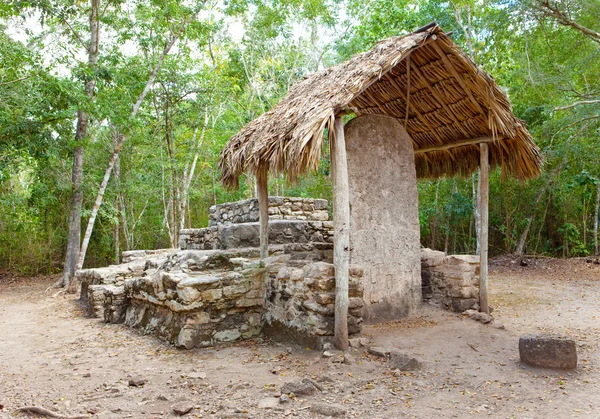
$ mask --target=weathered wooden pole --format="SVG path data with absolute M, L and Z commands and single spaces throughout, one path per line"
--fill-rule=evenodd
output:
M 348 294 L 349 248 L 349 234 L 350 220 L 349 197 L 348 174 L 344 128 L 341 117 L 336 117 L 334 123 L 334 133 L 330 136 L 331 162 L 333 178 L 334 250 L 335 284 L 336 282 L 334 342 L 337 349 L 342 350 L 348 350 L 348 305 L 349 299 Z
M 480 258 L 480 311 L 489 314 L 488 295 L 488 220 L 489 184 L 489 148 L 487 143 L 480 143 L 480 172 L 479 195 L 479 200 L 480 206 L 479 210 L 480 224 L 479 240 Z
M 269 215 L 268 210 L 269 206 L 268 187 L 268 173 L 266 168 L 260 168 L 257 173 L 256 177 L 257 185 L 257 195 L 259 208 L 260 234 L 260 258 L 262 262 L 269 254 L 268 250 L 269 248 L 268 238 L 269 240 L 269 230 L 268 221 Z

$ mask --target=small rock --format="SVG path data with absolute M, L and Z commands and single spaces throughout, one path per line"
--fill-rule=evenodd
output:
M 291 347 L 287 347 L 286 349 L 286 353 L 288 354 L 292 354 L 293 352 L 293 348 Z
M 270 369 L 270 371 L 271 373 L 276 375 L 280 373 L 283 369 L 283 367 L 279 366 L 275 366 Z
M 279 403 L 282 404 L 288 403 L 291 402 L 291 398 L 287 395 L 286 394 L 282 394 L 279 398 Z
M 356 337 L 358 338 L 353 338 L 349 339 L 349 345 L 354 348 L 368 347 L 369 338 L 360 337 Z
M 317 382 L 322 383 L 332 383 L 336 381 L 330 376 L 328 375 L 323 374 L 325 375 L 322 375 L 317 378 Z
M 322 354 L 323 357 L 326 358 L 330 358 L 342 355 L 342 351 L 341 351 L 333 349 L 329 350 L 325 350 Z
M 351 365 L 355 364 L 355 360 L 353 356 L 348 353 L 345 353 L 343 357 L 343 363 L 349 365 Z
M 263 409 L 275 409 L 279 404 L 279 399 L 275 397 L 267 397 L 263 399 L 261 399 L 258 403 L 258 408 Z
M 157 398 L 157 400 L 162 401 L 168 401 L 168 398 L 166 396 L 162 395 L 158 395 Z
M 91 374 L 90 373 L 86 373 L 81 376 L 84 378 L 90 378 L 91 376 Z
M 391 351 L 387 348 L 382 347 L 378 346 L 371 346 L 367 349 L 369 353 L 375 356 L 382 357 L 387 357 L 390 352 Z
M 297 396 L 308 396 L 322 390 L 322 387 L 316 383 L 312 380 L 306 378 L 301 381 L 285 383 L 281 388 L 281 394 L 290 394 L 292 393 Z
M 421 365 L 417 359 L 399 351 L 393 350 L 390 353 L 390 363 L 392 367 L 397 369 L 401 371 L 414 371 L 420 369 Z
M 206 379 L 207 375 L 206 372 L 191 372 L 187 374 L 187 377 L 193 379 Z
M 330 342 L 327 342 L 323 344 L 323 350 L 325 351 L 329 351 L 334 349 L 334 345 Z
M 521 361 L 526 364 L 536 367 L 560 369 L 568 370 L 577 368 L 577 358 L 576 345 L 574 340 L 568 337 L 544 334 L 528 334 L 520 337 L 519 342 L 519 352 Z
M 140 376 L 135 376 L 131 378 L 130 378 L 128 382 L 129 387 L 130 386 L 137 387 L 143 386 L 148 381 L 147 379 Z
M 470 318 L 485 324 L 489 323 L 493 321 L 493 317 L 490 315 L 486 313 L 477 311 L 472 309 L 462 312 Z
M 188 401 L 182 401 L 177 403 L 172 406 L 171 407 L 174 413 L 178 415 L 184 415 L 190 412 L 195 406 L 194 402 Z
M 334 417 L 346 415 L 347 409 L 341 405 L 337 404 L 333 404 L 313 402 L 310 407 L 311 412 L 325 416 Z

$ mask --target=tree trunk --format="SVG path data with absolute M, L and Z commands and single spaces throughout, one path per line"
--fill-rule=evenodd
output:
M 195 172 L 199 155 L 199 151 L 204 139 L 208 122 L 208 112 L 205 112 L 204 122 L 199 138 L 198 135 L 198 127 L 195 128 L 192 140 L 194 153 L 192 163 L 189 168 L 184 169 L 182 190 L 179 211 L 180 220 L 179 225 L 179 230 L 183 229 L 185 225 L 185 217 L 186 213 L 185 209 L 188 202 L 188 197 L 189 191 Z
M 97 196 L 88 224 L 77 263 L 77 269 L 81 269 L 85 260 L 86 252 L 98 212 L 103 200 L 104 194 L 116 160 L 126 139 L 125 135 L 121 133 L 116 146 L 109 160 L 102 183 L 99 188 Z M 165 58 L 168 53 L 177 40 L 183 33 L 188 25 L 195 17 L 199 11 L 197 10 L 182 24 L 177 33 L 173 34 L 151 72 L 148 80 L 143 90 L 139 96 L 133 107 L 130 117 L 131 120 L 136 116 L 142 103 L 152 86 L 157 75 L 161 68 Z
M 120 162 L 119 158 L 117 158 L 114 169 L 115 173 L 115 182 L 117 186 L 117 192 L 115 198 L 115 203 L 116 221 L 115 221 L 113 234 L 115 253 L 115 264 L 120 264 L 120 195 Z
M 81 212 L 83 197 L 83 172 L 84 150 L 82 143 L 87 135 L 88 129 L 88 116 L 85 111 L 79 109 L 78 114 L 77 126 L 75 140 L 76 145 L 73 155 L 71 208 L 70 216 L 67 248 L 63 273 L 62 286 L 69 287 L 74 276 L 80 251 L 81 229 Z M 91 0 L 91 7 L 89 19 L 90 31 L 90 43 L 88 49 L 88 64 L 90 68 L 91 77 L 86 80 L 85 89 L 86 94 L 90 99 L 94 97 L 95 79 L 95 72 L 98 60 L 100 23 L 98 17 L 100 0 Z
M 600 181 L 597 185 L 597 191 L 594 216 L 594 253 L 597 257 L 599 253 L 598 248 L 598 221 L 600 206 Z
M 534 199 L 534 203 L 528 216 L 525 228 L 522 233 L 519 239 L 518 243 L 516 247 L 515 254 L 522 256 L 524 253 L 525 244 L 530 230 L 533 218 L 534 213 L 543 195 L 547 189 L 551 187 L 554 181 L 554 177 L 560 172 L 566 163 L 566 159 L 562 159 L 564 160 L 551 172 L 545 185 L 538 193 Z

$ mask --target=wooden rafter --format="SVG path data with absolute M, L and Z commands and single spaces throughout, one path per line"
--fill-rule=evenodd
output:
M 494 142 L 494 139 L 491 137 L 481 137 L 452 143 L 450 143 L 439 146 L 430 147 L 415 149 L 414 152 L 416 154 L 426 153 L 434 151 L 446 151 L 450 149 L 457 148 L 465 146 L 474 145 L 482 143 L 487 143 Z

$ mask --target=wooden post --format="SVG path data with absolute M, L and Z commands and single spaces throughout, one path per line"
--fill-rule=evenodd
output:
M 257 189 L 256 187 L 259 209 L 260 231 L 260 258 L 262 262 L 269 254 L 269 248 L 268 239 L 269 233 L 268 220 L 269 216 L 268 211 L 269 206 L 268 187 L 268 174 L 266 168 L 260 168 L 256 175 Z
M 336 287 L 334 341 L 336 348 L 344 351 L 348 349 L 348 304 L 349 300 L 348 293 L 349 247 L 349 234 L 350 220 L 348 174 L 343 121 L 340 117 L 336 117 L 334 123 L 334 131 L 330 138 L 332 172 L 333 176 L 334 248 L 334 262 Z
M 488 295 L 488 217 L 489 185 L 489 148 L 487 143 L 480 143 L 480 170 L 479 199 L 480 207 L 479 211 L 480 223 L 479 241 L 480 257 L 480 311 L 489 314 Z

